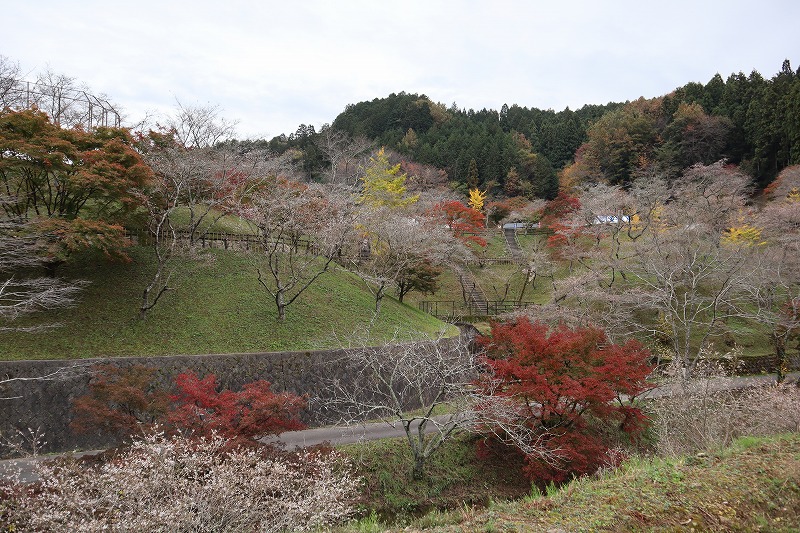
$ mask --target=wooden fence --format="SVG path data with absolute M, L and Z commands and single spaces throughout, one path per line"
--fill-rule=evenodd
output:
M 418 307 L 423 311 L 440 319 L 448 321 L 454 321 L 463 319 L 466 317 L 493 317 L 535 305 L 534 301 L 532 302 L 487 301 L 478 305 L 472 303 L 468 304 L 462 301 L 448 300 L 426 300 L 418 303 Z
M 173 233 L 178 242 L 194 246 L 199 246 L 205 248 L 243 249 L 248 250 L 255 247 L 262 247 L 266 244 L 277 244 L 307 251 L 314 249 L 314 243 L 308 238 L 287 239 L 287 238 L 278 240 L 270 239 L 265 242 L 262 234 L 246 234 L 219 232 L 193 232 L 180 230 Z M 154 237 L 153 233 L 126 230 L 125 235 L 134 242 L 143 245 L 152 244 Z M 172 239 L 172 232 L 162 231 L 160 238 L 165 241 Z

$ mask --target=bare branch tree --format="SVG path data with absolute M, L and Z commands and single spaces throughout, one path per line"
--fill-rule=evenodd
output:
M 360 169 L 364 166 L 368 158 L 372 143 L 367 139 L 363 137 L 352 138 L 345 133 L 337 130 L 326 124 L 322 128 L 316 139 L 317 146 L 328 161 L 330 165 L 325 174 L 325 181 L 329 183 L 349 185 L 353 185 L 358 181 Z
M 739 316 L 748 304 L 747 288 L 756 272 L 759 259 L 750 243 L 724 238 L 745 213 L 750 181 L 749 177 L 720 163 L 708 166 L 696 165 L 668 185 L 658 178 L 645 179 L 628 193 L 601 185 L 585 192 L 585 205 L 570 223 L 584 236 L 575 239 L 569 257 L 582 267 L 567 278 L 558 282 L 552 299 L 553 303 L 568 307 L 574 320 L 600 323 L 613 335 L 645 334 L 667 343 L 669 356 L 689 373 L 703 351 L 716 335 L 722 334 L 725 319 Z M 619 280 L 608 276 L 609 272 L 625 273 Z M 604 212 L 617 219 L 596 219 Z M 586 235 L 591 235 L 593 242 L 587 246 Z
M 354 235 L 356 215 L 355 205 L 347 191 L 326 190 L 281 178 L 273 178 L 255 193 L 252 199 L 252 220 L 260 229 L 262 240 L 262 250 L 255 252 L 254 259 L 260 284 L 272 297 L 276 305 L 279 320 L 285 320 L 286 309 L 322 275 L 335 265 L 347 242 Z
M 92 365 L 91 363 L 76 363 L 70 365 L 58 368 L 45 374 L 29 376 L 20 376 L 10 377 L 7 375 L 0 377 L 0 390 L 4 390 L 9 388 L 14 385 L 25 384 L 31 382 L 54 381 L 65 381 L 87 375 Z M 0 397 L 0 400 L 10 400 L 22 398 L 23 394 L 18 394 L 14 396 Z
M 170 194 L 175 196 L 175 207 L 185 208 L 189 214 L 189 221 L 179 229 L 188 232 L 191 246 L 215 229 L 215 224 L 226 215 L 241 215 L 244 211 L 244 205 L 268 177 L 281 174 L 289 165 L 285 157 L 274 157 L 265 151 L 253 151 L 242 153 L 229 146 L 188 148 L 175 141 L 170 134 L 150 133 L 150 142 L 143 142 L 144 157 L 155 173 L 159 175 L 160 187 L 172 190 Z M 156 143 L 151 140 L 161 138 Z
M 170 220 L 171 215 L 177 207 L 182 188 L 182 183 L 174 181 L 162 174 L 157 174 L 152 184 L 151 190 L 141 194 L 143 202 L 148 210 L 148 235 L 156 260 L 156 269 L 147 286 L 143 289 L 142 298 L 139 309 L 139 319 L 144 320 L 149 312 L 167 291 L 172 290 L 169 284 L 172 274 L 167 267 L 176 250 L 177 242 L 176 231 Z
M 464 244 L 453 238 L 451 233 L 433 220 L 401 214 L 389 208 L 375 208 L 362 206 L 360 221 L 362 238 L 349 253 L 350 264 L 355 273 L 361 277 L 375 298 L 375 312 L 379 314 L 382 301 L 390 288 L 396 285 L 409 270 L 423 263 L 438 265 L 455 260 L 459 255 L 458 251 Z
M 195 148 L 212 147 L 224 140 L 231 138 L 235 135 L 236 122 L 231 122 L 220 116 L 221 108 L 217 105 L 208 105 L 204 106 L 198 105 L 185 105 L 177 100 L 177 108 L 174 116 L 168 117 L 166 127 L 174 132 L 175 136 L 181 145 L 187 148 Z
M 7 107 L 18 108 L 19 100 L 19 94 L 16 88 L 17 83 L 21 76 L 20 66 L 18 62 L 14 62 L 4 55 L 0 55 L 0 109 Z
M 548 443 L 553 434 L 549 431 L 529 423 L 530 412 L 525 402 L 513 396 L 501 394 L 501 381 L 487 373 L 484 367 L 480 392 L 472 392 L 472 397 L 474 430 L 485 436 L 490 436 L 502 444 L 516 448 L 526 456 L 534 457 L 553 467 L 558 467 L 561 461 L 561 449 Z
M 726 168 L 721 163 L 709 166 L 695 165 L 672 185 L 672 201 L 664 206 L 654 227 L 636 242 L 632 271 L 640 290 L 631 292 L 638 303 L 630 302 L 640 309 L 658 313 L 661 326 L 668 329 L 673 358 L 690 371 L 709 342 L 727 317 L 737 316 L 747 300 L 743 292 L 755 269 L 747 244 L 723 240 L 723 232 L 732 227 L 743 211 L 750 180 L 748 176 Z
M 536 238 L 529 247 L 523 248 L 521 261 L 518 265 L 524 277 L 523 284 L 518 297 L 518 303 L 523 303 L 526 290 L 529 284 L 535 291 L 537 280 L 541 278 L 549 279 L 551 284 L 555 284 L 555 275 L 558 265 L 546 248 L 546 239 Z
M 470 384 L 477 376 L 478 368 L 475 357 L 469 347 L 470 339 L 464 335 L 454 338 L 403 342 L 399 339 L 385 346 L 369 347 L 369 334 L 364 334 L 361 339 L 352 339 L 345 353 L 346 362 L 352 369 L 353 380 L 338 380 L 331 382 L 329 408 L 341 415 L 344 423 L 357 424 L 369 420 L 380 420 L 392 425 L 399 423 L 404 430 L 413 458 L 413 478 L 423 478 L 426 463 L 445 441 L 459 431 L 473 426 L 475 422 L 471 398 L 469 394 Z
M 751 237 L 757 237 L 756 242 L 751 243 L 751 255 L 758 255 L 757 269 L 746 289 L 752 305 L 744 308 L 744 316 L 770 327 L 770 336 L 777 359 L 776 370 L 778 381 L 782 381 L 789 368 L 787 345 L 790 339 L 800 334 L 800 265 L 797 260 L 800 249 L 800 198 L 791 196 L 787 187 L 770 202 L 750 222 Z
M 11 324 L 17 319 L 35 312 L 68 308 L 75 304 L 78 293 L 86 286 L 86 282 L 80 281 L 66 282 L 54 277 L 30 277 L 30 269 L 44 265 L 43 247 L 46 243 L 46 238 L 30 224 L 24 224 L 5 219 L 0 221 L 0 331 L 35 331 L 59 325 L 55 323 L 18 326 Z

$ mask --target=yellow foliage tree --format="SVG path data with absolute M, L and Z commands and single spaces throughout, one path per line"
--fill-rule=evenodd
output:
M 478 188 L 474 188 L 469 190 L 469 197 L 468 206 L 482 213 L 488 191 L 481 192 Z
M 761 229 L 746 223 L 740 225 L 728 228 L 722 236 L 722 242 L 729 245 L 750 247 L 755 245 L 764 244 L 762 237 L 762 233 Z
M 400 173 L 400 164 L 391 165 L 383 147 L 371 159 L 365 170 L 365 174 L 362 180 L 362 191 L 358 202 L 375 207 L 385 207 L 396 208 L 411 205 L 419 199 L 419 195 L 407 196 L 407 190 L 405 183 L 407 177 L 405 173 Z

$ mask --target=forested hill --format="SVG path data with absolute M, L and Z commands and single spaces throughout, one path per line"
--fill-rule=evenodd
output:
M 705 84 L 690 82 L 667 95 L 621 103 L 609 103 L 559 111 L 504 105 L 501 110 L 466 110 L 433 102 L 424 95 L 403 92 L 350 105 L 325 130 L 342 132 L 394 150 L 404 159 L 443 170 L 450 185 L 487 189 L 505 195 L 552 198 L 561 184 L 603 180 L 612 183 L 627 183 L 640 171 L 655 169 L 668 174 L 676 173 L 695 163 L 709 164 L 724 158 L 751 174 L 760 186 L 768 184 L 785 166 L 800 163 L 800 69 L 795 73 L 787 59 L 778 73 L 768 79 L 757 72 L 715 76 Z M 274 150 L 300 149 L 303 169 L 309 178 L 321 176 L 330 163 L 318 141 L 322 133 L 309 126 L 301 125 L 293 135 L 277 137 L 266 143 Z
M 454 104 L 448 108 L 421 95 L 402 93 L 349 106 L 336 118 L 332 127 L 354 136 L 362 135 L 394 149 L 419 163 L 431 165 L 446 170 L 451 180 L 470 186 L 492 187 L 503 185 L 511 168 L 515 168 L 521 183 L 529 184 L 529 190 L 523 191 L 546 199 L 555 196 L 558 186 L 556 171 L 571 161 L 576 150 L 584 141 L 588 124 L 621 105 L 612 103 L 604 106 L 585 106 L 577 111 L 566 110 L 557 112 L 506 105 L 499 111 L 483 109 L 479 111 L 458 109 Z

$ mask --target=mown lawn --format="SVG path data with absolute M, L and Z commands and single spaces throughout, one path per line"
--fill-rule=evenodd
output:
M 0 359 L 38 359 L 251 352 L 309 349 L 338 346 L 356 331 L 369 327 L 375 342 L 390 340 L 397 332 L 414 336 L 436 336 L 443 328 L 454 334 L 455 328 L 391 298 L 385 298 L 381 313 L 373 320 L 374 301 L 360 279 L 344 271 L 326 273 L 288 308 L 286 321 L 278 321 L 276 308 L 270 296 L 257 282 L 256 267 L 244 253 L 210 249 L 195 250 L 190 257 L 176 258 L 170 286 L 176 289 L 166 293 L 144 321 L 137 317 L 142 292 L 154 270 L 153 254 L 148 248 L 132 247 L 130 263 L 87 262 L 63 267 L 59 275 L 71 279 L 84 279 L 91 282 L 81 294 L 79 306 L 64 311 L 38 314 L 31 319 L 14 323 L 18 325 L 59 322 L 63 326 L 36 333 L 0 333 Z

